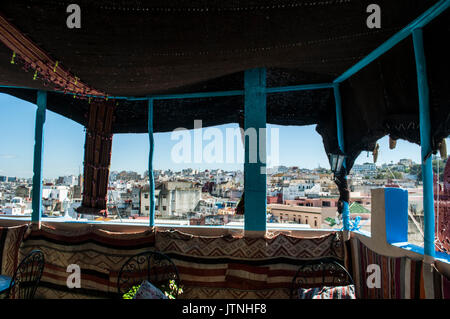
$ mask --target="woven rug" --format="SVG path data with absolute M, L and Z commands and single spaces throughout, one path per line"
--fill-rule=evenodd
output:
M 340 260 L 344 254 L 341 233 L 333 233 L 313 238 L 299 238 L 282 234 L 264 239 L 254 239 L 226 236 L 211 237 L 190 235 L 176 231 L 154 232 L 148 231 L 129 233 L 110 232 L 88 227 L 72 232 L 57 230 L 45 226 L 39 231 L 34 231 L 23 244 L 21 253 L 25 254 L 34 249 L 42 249 L 46 258 L 46 264 L 37 297 L 46 298 L 106 298 L 117 297 L 117 278 L 120 268 L 130 256 L 148 250 L 160 251 L 168 255 L 178 268 L 184 292 L 180 297 L 189 299 L 200 298 L 249 298 L 253 299 L 274 298 L 288 298 L 291 281 L 300 264 L 313 258 L 332 257 Z M 78 264 L 81 270 L 81 288 L 68 288 L 66 282 L 69 275 L 66 267 L 71 264 Z
M 434 268 L 433 277 L 434 298 L 437 299 L 450 299 L 450 278 L 447 277 L 436 268 Z
M 357 263 L 353 265 L 353 276 L 356 287 L 357 297 L 364 299 L 406 299 L 423 298 L 422 260 L 415 260 L 405 257 L 392 257 L 380 255 L 367 247 L 358 238 L 352 238 L 351 242 L 353 262 Z M 372 264 L 379 265 L 381 273 L 381 287 L 368 288 L 367 280 L 372 271 L 367 272 L 367 267 Z
M 266 238 L 252 238 L 228 236 L 196 236 L 176 231 L 156 232 L 156 248 L 170 256 L 179 269 L 181 281 L 186 285 L 184 298 L 220 298 L 243 299 L 266 299 L 270 298 L 283 299 L 289 297 L 291 282 L 299 266 L 307 260 L 329 257 L 343 260 L 345 252 L 341 233 L 337 232 L 310 238 L 302 238 L 283 234 L 279 234 Z
M 116 296 L 117 286 L 117 274 L 121 267 L 130 256 L 145 251 L 154 249 L 155 235 L 150 231 L 131 233 L 110 232 L 89 227 L 90 226 L 74 231 L 63 231 L 44 226 L 41 230 L 32 232 L 30 236 L 24 241 L 21 251 L 23 255 L 34 249 L 41 249 L 45 256 L 46 263 L 40 285 L 35 297 L 51 299 L 56 298 L 110 298 Z M 66 268 L 71 264 L 76 264 L 80 266 L 81 274 L 81 288 L 68 288 L 66 281 L 69 275 Z
M 334 257 L 340 259 L 344 259 L 344 251 L 343 238 L 339 232 L 335 232 L 317 237 L 305 238 L 296 237 L 284 234 L 279 234 L 266 238 L 254 238 L 240 237 L 228 235 L 222 236 L 196 236 L 173 230 L 171 231 L 158 232 L 156 235 L 156 247 L 161 251 L 168 253 L 183 255 L 187 256 L 210 257 L 216 258 L 218 257 L 237 258 L 247 260 L 257 260 L 269 258 L 283 257 L 301 259 L 313 259 L 327 257 Z
M 19 260 L 19 249 L 26 231 L 28 227 L 26 224 L 22 226 L 8 227 L 0 227 L 0 274 L 9 276 L 13 276 L 15 270 L 18 264 Z

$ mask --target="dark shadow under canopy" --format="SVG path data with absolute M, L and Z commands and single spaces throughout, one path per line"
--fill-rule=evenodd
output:
M 66 25 L 66 8 L 72 1 L 17 1 L 0 3 L 0 13 L 49 55 L 89 85 L 112 96 L 145 96 L 151 94 L 237 90 L 243 89 L 243 70 L 266 66 L 268 87 L 330 82 L 438 1 L 420 0 L 377 0 L 382 10 L 382 29 L 368 29 L 366 25 L 366 7 L 373 1 L 353 1 L 347 0 L 311 1 L 180 1 L 80 1 L 82 24 L 80 29 L 68 29 Z M 341 89 L 346 152 L 349 156 L 348 170 L 361 151 L 372 151 L 378 139 L 386 135 L 419 144 L 419 114 L 416 71 L 412 39 L 410 36 L 367 67 L 342 83 Z M 450 52 L 445 45 L 450 37 L 450 14 L 449 9 L 423 29 L 431 98 L 432 148 L 436 151 L 441 140 L 450 134 Z M 317 131 L 322 135 L 326 152 L 337 150 L 335 104 L 332 88 L 311 91 L 269 94 L 267 98 L 267 123 L 283 125 L 317 125 Z M 244 108 L 242 96 L 210 98 L 154 101 L 154 132 L 167 132 L 179 127 L 193 128 L 194 119 L 202 119 L 204 127 L 236 122 Z M 33 81 L 33 72 L 25 72 L 20 65 L 10 63 L 12 51 L 0 43 L 0 85 L 14 86 L 48 90 L 48 109 L 85 125 L 89 105 L 87 100 L 76 98 L 69 94 L 55 93 L 39 79 Z M 114 133 L 147 133 L 147 102 L 116 99 Z M 36 90 L 0 87 L 0 91 L 36 103 Z

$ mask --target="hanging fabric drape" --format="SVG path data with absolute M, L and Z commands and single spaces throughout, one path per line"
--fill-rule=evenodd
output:
M 109 175 L 109 169 L 111 157 L 112 135 L 112 125 L 114 118 L 114 104 L 110 101 L 106 101 L 102 100 L 91 103 L 86 130 L 84 165 L 83 197 L 82 206 L 77 209 L 78 213 L 100 215 L 107 216 L 107 190 Z

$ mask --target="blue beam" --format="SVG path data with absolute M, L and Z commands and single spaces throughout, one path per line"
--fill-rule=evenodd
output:
M 409 24 L 398 32 L 354 65 L 333 81 L 335 83 L 340 83 L 346 80 L 385 53 L 412 33 L 414 29 L 421 28 L 423 27 L 450 7 L 450 0 L 441 0 L 434 5 Z
M 153 99 L 158 100 L 181 99 L 192 98 L 204 98 L 215 97 L 236 96 L 243 95 L 245 91 L 241 90 L 235 90 L 233 91 L 225 91 L 209 92 L 187 93 L 174 94 L 160 95 L 151 96 Z
M 297 85 L 289 86 L 275 87 L 271 87 L 266 89 L 266 93 L 277 93 L 290 92 L 308 90 L 325 89 L 334 87 L 332 83 L 322 83 L 320 84 L 311 84 Z
M 337 130 L 338 144 L 341 151 L 345 153 L 344 127 L 343 121 L 342 108 L 341 98 L 340 93 L 339 84 L 335 83 L 333 87 L 334 94 L 336 107 L 336 118 Z M 350 220 L 349 203 L 345 201 L 343 203 L 342 219 L 343 221 L 343 230 L 350 230 Z M 343 166 L 346 167 L 346 163 L 344 158 Z M 344 178 L 347 179 L 347 176 Z
M 341 100 L 340 89 L 338 84 L 335 84 L 333 87 L 334 94 L 336 107 L 336 111 L 337 131 L 338 143 L 340 150 L 344 153 L 345 153 L 344 132 L 343 120 L 342 111 L 342 104 Z M 344 160 L 344 166 L 346 165 Z
M 245 71 L 244 78 L 245 93 L 244 104 L 244 129 L 246 133 L 250 133 L 248 138 L 245 139 L 244 187 L 244 227 L 245 231 L 266 231 L 266 209 L 267 205 L 266 192 L 267 187 L 265 170 L 266 140 L 265 130 L 266 128 L 266 95 L 265 91 L 266 83 L 266 72 L 265 68 L 258 68 Z M 253 130 L 253 139 L 251 138 Z M 263 129 L 261 133 L 260 129 Z
M 232 90 L 228 91 L 201 92 L 155 95 L 141 97 L 123 96 L 108 96 L 109 99 L 136 101 L 147 101 L 148 99 L 159 100 L 184 99 L 195 98 L 223 97 L 230 96 L 240 96 L 244 95 L 244 90 Z M 267 88 L 265 93 L 278 93 L 311 90 L 333 88 L 333 83 L 319 83 L 317 84 L 309 84 L 275 87 Z M 35 90 L 28 87 L 0 85 L 0 88 L 24 89 L 28 89 Z M 96 98 L 105 98 L 104 96 L 92 95 L 88 94 L 87 97 Z M 67 94 L 62 91 L 55 90 L 54 93 Z M 81 94 L 75 93 L 76 96 L 82 96 Z
M 37 91 L 37 107 L 35 123 L 35 140 L 34 151 L 33 174 L 32 201 L 32 222 L 40 222 L 42 214 L 42 168 L 43 146 L 43 130 L 46 117 L 47 92 L 43 91 Z
M 419 104 L 420 126 L 421 153 L 422 165 L 423 189 L 424 224 L 424 249 L 425 255 L 435 258 L 435 223 L 434 206 L 433 183 L 431 136 L 431 130 L 429 92 L 426 65 L 426 61 L 424 49 L 422 29 L 417 29 L 413 31 L 413 39 L 415 56 L 417 73 Z
M 148 101 L 148 130 L 150 146 L 149 155 L 149 162 L 148 166 L 149 176 L 149 198 L 150 202 L 149 213 L 149 221 L 150 227 L 153 227 L 155 222 L 155 186 L 153 170 L 153 161 L 154 147 L 153 124 L 153 107 L 154 101 L 150 98 Z

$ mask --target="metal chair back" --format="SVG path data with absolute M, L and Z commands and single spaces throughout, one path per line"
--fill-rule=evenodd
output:
M 346 269 L 339 263 L 335 260 L 330 258 L 325 258 L 323 259 L 309 261 L 300 266 L 292 280 L 290 292 L 290 299 L 294 299 L 298 297 L 298 292 L 299 288 L 308 288 L 328 286 L 332 287 L 335 286 L 339 286 L 354 285 L 352 277 Z
M 178 289 L 174 289 L 170 290 L 169 283 L 172 279 L 177 288 L 179 288 L 180 282 L 178 269 L 169 257 L 162 253 L 153 251 L 148 251 L 133 256 L 128 259 L 122 267 L 119 273 L 117 286 L 119 297 L 120 298 L 134 286 L 141 284 L 143 280 L 147 280 L 154 285 L 163 291 L 171 291 L 175 299 L 178 295 Z
M 14 274 L 9 288 L 7 294 L 7 298 L 22 299 L 33 299 L 41 279 L 43 271 L 45 265 L 45 261 L 43 252 L 39 250 L 33 250 L 23 259 L 16 269 Z

